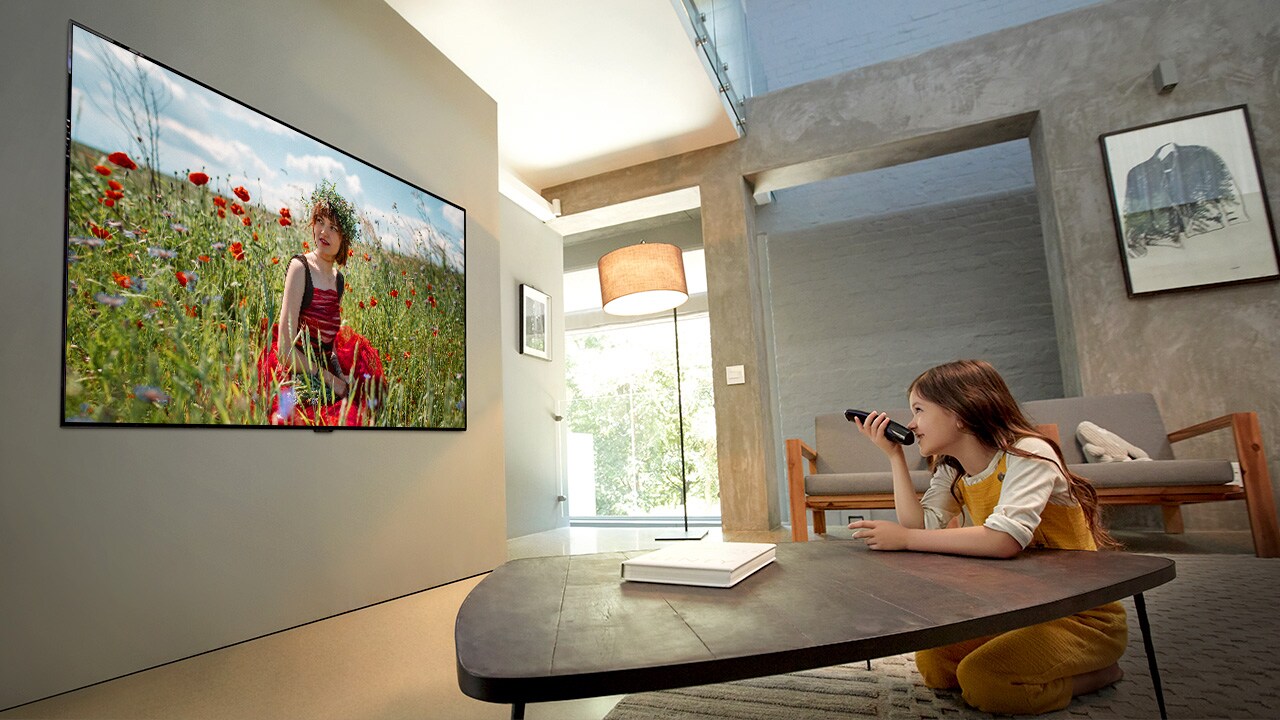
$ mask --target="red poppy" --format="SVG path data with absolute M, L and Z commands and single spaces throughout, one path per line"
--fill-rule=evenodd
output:
M 210 257 L 206 255 L 199 255 L 198 258 L 201 262 L 206 262 L 206 263 L 210 261 Z
M 157 308 L 164 307 L 165 303 L 163 300 L 154 300 L 152 306 Z M 186 282 L 183 282 L 184 287 Z M 183 273 L 177 273 L 180 275 Z M 185 280 L 185 275 L 183 277 Z
M 291 211 L 286 207 L 281 208 L 279 213 L 281 217 L 286 218 L 291 218 Z
M 248 191 L 242 186 L 238 186 L 233 189 L 233 193 L 240 199 L 245 202 L 250 202 L 250 195 Z
M 259 239 L 258 233 L 254 232 L 252 234 L 252 238 L 254 241 L 258 241 Z
M 198 311 L 198 306 L 192 305 L 184 305 L 184 311 L 187 316 L 193 318 L 197 317 Z
M 279 225 L 286 227 L 292 225 L 291 220 L 287 217 L 281 217 L 278 221 Z
M 368 253 L 363 253 L 363 259 L 367 262 L 371 260 L 371 259 Z
M 109 180 L 108 185 L 112 190 L 119 191 L 123 189 L 122 184 L 115 180 Z
M 275 265 L 279 264 L 279 258 L 277 257 L 273 257 L 272 260 L 272 264 Z
M 111 198 L 105 197 L 100 199 L 100 203 L 107 207 L 114 207 L 115 201 Z
M 432 331 L 433 338 L 434 336 L 438 336 L 439 332 L 438 326 L 437 328 L 433 326 Z
M 221 208 L 225 208 L 227 204 L 226 200 L 220 196 L 215 196 L 213 199 L 213 203 L 217 206 Z
M 402 356 L 406 359 L 410 359 L 411 355 L 410 351 L 404 351 Z
M 118 191 L 114 190 L 108 190 L 104 193 L 107 198 L 117 200 L 122 199 L 124 196 L 123 192 Z
M 401 275 L 403 276 L 407 276 L 407 272 L 406 270 L 402 270 Z
M 94 236 L 104 240 L 110 239 L 112 238 L 112 234 L 109 229 L 103 228 L 90 221 L 90 231 Z
M 188 177 L 191 183 L 197 186 L 202 186 L 208 183 L 209 179 L 210 179 L 208 175 L 202 172 L 191 172 Z
M 128 288 L 132 287 L 132 279 L 128 276 L 120 273 L 112 272 L 113 281 L 122 288 L 128 289 Z
M 405 303 L 406 309 L 411 308 L 412 306 L 413 301 L 406 298 Z
M 108 160 L 118 166 L 131 170 L 137 169 L 137 165 L 126 153 L 119 151 L 108 154 Z
M 393 298 L 399 297 L 398 296 L 398 291 L 394 289 L 391 289 L 388 294 Z
M 224 331 L 226 331 L 228 326 L 224 323 L 219 323 L 219 328 Z
M 100 174 L 104 176 L 108 176 L 112 174 L 112 170 L 108 167 L 99 164 L 94 166 L 94 170 Z
M 242 222 L 245 227 L 251 226 L 251 219 L 247 216 L 242 218 Z
M 438 307 L 436 298 L 433 295 L 429 295 L 427 300 L 432 306 L 434 308 Z
M 175 278 L 181 287 L 186 288 L 189 282 L 189 278 L 187 274 L 181 271 L 177 271 L 175 274 Z
M 237 203 L 232 203 L 230 207 L 231 212 L 236 215 L 240 215 L 244 213 L 244 208 Z
M 428 283 L 427 286 L 427 290 L 429 291 L 433 290 L 433 285 L 430 283 Z
M 416 289 L 412 288 L 410 289 L 410 293 L 412 296 L 416 296 Z
M 377 298 L 375 297 L 371 297 L 369 303 L 371 308 L 372 307 L 376 307 L 378 303 Z
M 364 301 L 359 301 L 357 306 L 361 309 L 365 309 L 365 305 Z
M 311 248 L 310 247 L 309 243 L 304 241 L 302 244 L 303 249 L 305 250 L 309 250 Z
M 236 241 L 229 246 L 229 251 L 236 261 L 241 261 L 244 259 L 245 255 L 242 242 Z
M 352 257 L 354 254 L 354 250 L 350 250 L 349 248 L 348 257 Z

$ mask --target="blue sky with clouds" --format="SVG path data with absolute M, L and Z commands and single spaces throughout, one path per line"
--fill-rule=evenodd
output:
M 464 266 L 464 211 L 457 207 L 163 67 L 138 56 L 79 27 L 74 27 L 72 48 L 71 131 L 73 140 L 108 152 L 123 150 L 141 165 L 145 161 L 131 130 L 125 103 L 116 103 L 106 62 L 121 70 L 131 89 L 144 82 L 165 99 L 159 113 L 159 171 L 170 175 L 201 171 L 211 176 L 210 187 L 228 197 L 233 187 L 244 185 L 256 202 L 273 212 L 288 206 L 299 219 L 306 216 L 302 201 L 322 179 L 329 179 L 377 230 L 378 240 L 388 248 L 404 254 L 438 257 L 441 246 L 447 248 L 448 265 L 460 271 Z

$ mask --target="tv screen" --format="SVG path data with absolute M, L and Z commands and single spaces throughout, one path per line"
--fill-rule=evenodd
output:
M 69 28 L 62 425 L 104 426 L 466 429 L 466 226 L 464 209 L 72 21 Z

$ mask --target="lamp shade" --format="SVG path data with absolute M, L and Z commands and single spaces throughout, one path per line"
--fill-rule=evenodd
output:
M 641 315 L 672 309 L 689 300 L 681 250 L 677 246 L 660 243 L 642 243 L 614 250 L 600 258 L 598 265 L 603 308 L 606 313 L 617 315 Z

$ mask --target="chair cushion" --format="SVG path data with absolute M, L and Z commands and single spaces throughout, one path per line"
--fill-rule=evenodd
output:
M 805 490 L 807 495 L 850 495 L 884 493 L 893 493 L 892 473 L 888 470 L 879 472 L 853 473 L 826 473 L 807 475 L 805 479 Z M 912 484 L 917 492 L 923 492 L 928 488 L 931 475 L 927 470 L 911 471 Z
M 1022 404 L 1022 408 L 1034 424 L 1057 424 L 1063 452 L 1068 464 L 1085 463 L 1086 459 L 1074 434 L 1081 422 L 1088 421 L 1118 434 L 1134 445 L 1143 449 L 1153 460 L 1173 460 L 1174 456 L 1160 412 L 1151 393 L 1129 393 L 1113 395 L 1080 397 L 1030 401 Z
M 1071 471 L 1087 479 L 1096 487 L 1132 487 L 1227 484 L 1233 481 L 1235 474 L 1232 462 L 1225 460 L 1159 460 L 1148 462 L 1096 463 L 1068 465 Z

